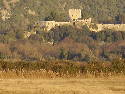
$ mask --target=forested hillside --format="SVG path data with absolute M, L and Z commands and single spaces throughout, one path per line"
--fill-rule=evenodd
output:
M 95 33 L 90 31 L 86 26 L 86 25 L 79 29 L 80 28 L 70 26 L 66 26 L 58 27 L 54 29 L 47 33 L 44 32 L 38 28 L 34 29 L 33 25 L 36 21 L 45 20 L 67 21 L 69 19 L 68 16 L 68 10 L 71 8 L 78 8 L 82 9 L 82 15 L 83 19 L 85 18 L 89 18 L 89 17 L 93 18 L 96 23 L 124 23 L 125 21 L 124 17 L 125 15 L 125 1 L 123 0 L 0 0 L 0 58 L 3 59 L 13 59 L 30 60 L 53 59 L 62 59 L 78 61 L 104 60 L 112 60 L 116 58 L 125 58 L 125 32 L 117 32 L 110 30 L 105 30 L 101 32 Z M 23 31 L 28 32 L 33 31 L 37 31 L 37 35 L 32 35 L 27 39 L 24 38 Z
M 10 21 L 19 21 L 23 19 L 24 20 L 28 19 L 28 21 L 43 20 L 47 17 L 53 12 L 57 13 L 56 14 L 55 20 L 67 20 L 68 18 L 68 10 L 71 8 L 78 8 L 82 9 L 82 14 L 83 18 L 86 18 L 91 17 L 100 22 L 107 21 L 112 21 L 114 20 L 116 16 L 121 15 L 125 15 L 125 4 L 124 0 L 89 0 L 1 0 L 0 2 L 0 6 L 1 10 L 3 9 L 7 9 L 9 13 L 10 12 L 11 16 Z
M 94 21 L 101 23 L 115 23 L 116 21 L 118 22 L 122 19 L 123 23 L 125 19 L 123 19 L 125 15 L 125 4 L 124 0 L 85 0 L 0 0 L 0 24 L 0 30 L 8 31 L 8 29 L 11 30 L 19 30 L 17 31 L 27 30 L 30 25 L 37 21 L 41 20 L 50 19 L 48 20 L 64 21 L 68 20 L 68 10 L 71 8 L 78 8 L 82 9 L 82 17 L 84 18 L 88 18 L 90 17 L 94 19 Z

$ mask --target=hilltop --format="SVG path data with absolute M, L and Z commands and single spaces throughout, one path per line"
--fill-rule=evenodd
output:
M 0 6 L 1 10 L 4 9 L 11 12 L 11 19 L 17 19 L 19 20 L 19 16 L 21 20 L 21 18 L 24 17 L 29 19 L 29 21 L 34 20 L 44 20 L 45 18 L 45 17 L 49 16 L 51 12 L 54 12 L 58 15 L 55 15 L 59 17 L 55 18 L 57 20 L 66 20 L 68 19 L 67 13 L 70 8 L 77 8 L 82 9 L 82 12 L 83 18 L 88 18 L 90 17 L 96 19 L 96 21 L 103 22 L 109 21 L 112 22 L 116 16 L 121 15 L 125 15 L 125 4 L 124 0 L 105 0 L 26 0 L 1 0 L 0 2 Z M 14 15 L 14 18 L 13 17 Z

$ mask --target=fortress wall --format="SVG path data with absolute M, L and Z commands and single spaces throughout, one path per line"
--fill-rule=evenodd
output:
M 93 31 L 98 32 L 106 29 L 110 29 L 116 31 L 125 31 L 125 24 L 95 24 L 91 22 L 91 18 L 88 19 L 78 20 L 77 19 L 76 24 L 83 25 L 87 24 L 91 31 Z M 40 27 L 44 28 L 46 32 L 47 31 L 51 30 L 51 29 L 56 27 L 57 26 L 67 25 L 71 25 L 74 23 L 70 22 L 62 22 L 48 21 L 41 21 L 40 23 Z M 97 26 L 97 29 L 95 29 L 91 28 L 91 24 L 92 26 L 93 24 Z
M 55 25 L 58 26 L 67 25 L 71 25 L 71 23 L 69 22 L 55 22 Z
M 68 22 L 62 22 L 48 21 L 41 21 L 39 24 L 40 28 L 41 27 L 46 31 L 52 30 L 50 29 L 57 27 L 55 26 L 70 25 L 80 25 L 78 26 L 87 25 L 89 27 L 91 31 L 98 32 L 106 29 L 110 29 L 116 31 L 125 31 L 125 24 L 98 24 L 92 23 L 92 18 L 86 19 L 81 19 L 82 15 L 81 17 L 81 9 L 69 9 L 69 15 L 70 21 Z
M 96 24 L 98 28 L 97 32 L 98 31 L 101 31 L 105 29 L 111 29 L 117 31 L 125 31 L 125 24 Z
M 40 23 L 40 27 L 44 28 L 47 32 L 48 31 L 55 27 L 56 23 L 55 21 L 41 21 Z
M 55 26 L 55 23 L 57 22 L 53 21 L 41 21 L 40 24 L 42 26 Z
M 78 20 L 79 23 L 89 24 L 92 23 L 92 19 L 90 18 L 88 19 L 86 19 Z
M 48 31 L 57 26 L 67 25 L 71 25 L 71 23 L 69 22 L 61 22 L 49 21 L 42 21 L 38 24 L 40 24 L 40 27 L 45 29 L 45 31 Z

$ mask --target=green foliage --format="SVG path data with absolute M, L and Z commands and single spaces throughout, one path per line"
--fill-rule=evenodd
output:
M 87 25 L 83 25 L 83 27 L 82 27 L 84 32 L 90 32 L 90 30 Z
M 60 13 L 60 15 L 58 12 L 52 11 L 49 16 L 45 17 L 45 21 L 67 21 L 66 16 L 64 13 Z
M 67 37 L 68 37 L 71 32 L 75 32 L 74 28 L 71 26 L 63 26 L 61 27 L 56 27 L 56 28 L 51 30 L 51 31 L 47 33 L 45 37 L 48 38 L 46 40 L 54 42 L 59 42 Z
M 19 39 L 24 39 L 24 33 L 20 31 L 18 32 L 16 32 L 16 38 Z
M 124 32 L 120 32 L 119 30 L 119 32 L 111 30 L 106 30 L 96 33 L 91 34 L 91 35 L 93 38 L 93 39 L 102 41 L 107 42 L 114 42 L 122 40 L 124 40 Z

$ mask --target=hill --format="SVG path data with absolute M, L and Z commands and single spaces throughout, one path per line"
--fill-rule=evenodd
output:
M 123 32 L 117 32 L 109 30 L 105 30 L 101 32 L 96 33 L 90 32 L 90 31 L 85 25 L 84 27 L 80 29 L 76 27 L 68 27 L 66 26 L 58 27 L 46 33 L 39 29 L 40 28 L 35 29 L 36 32 L 37 30 L 37 34 L 32 36 L 27 39 L 24 38 L 23 32 L 34 31 L 34 30 L 33 24 L 37 21 L 48 19 L 50 20 L 63 21 L 67 21 L 68 19 L 68 13 L 67 13 L 70 8 L 78 8 L 82 9 L 82 17 L 85 18 L 89 18 L 89 17 L 93 18 L 95 22 L 100 23 L 124 23 L 125 9 L 125 4 L 124 0 L 70 0 L 1 0 L 0 3 L 0 58 L 3 59 L 12 59 L 31 60 L 52 59 L 62 59 L 80 61 L 89 61 L 97 59 L 102 60 L 112 60 L 115 58 L 125 58 L 124 52 L 124 43 L 125 37 L 125 33 Z

